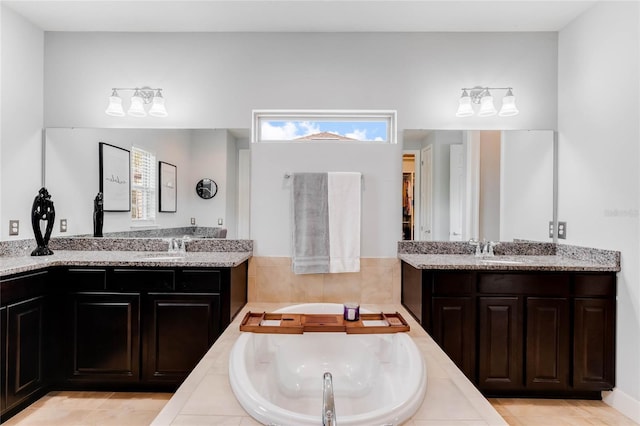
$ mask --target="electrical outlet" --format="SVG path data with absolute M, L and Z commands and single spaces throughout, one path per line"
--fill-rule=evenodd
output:
M 553 238 L 554 236 L 554 225 L 553 221 L 549 221 L 549 238 Z
M 223 225 L 223 218 L 218 218 L 218 225 L 221 226 Z
M 67 219 L 61 219 L 60 222 L 60 233 L 67 232 Z
M 567 223 L 565 222 L 558 222 L 558 238 L 561 239 L 566 239 L 567 225 Z
M 194 217 L 193 216 L 190 220 L 191 225 L 194 226 L 196 225 L 196 218 Z
M 10 220 L 9 227 L 9 235 L 12 236 L 19 235 L 19 220 Z

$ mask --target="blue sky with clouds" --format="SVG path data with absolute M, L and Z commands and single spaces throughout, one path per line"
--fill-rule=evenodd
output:
M 261 122 L 261 140 L 292 140 L 297 138 L 322 132 L 328 132 L 363 141 L 385 141 L 387 138 L 387 127 L 388 125 L 386 121 L 307 121 L 297 120 L 287 121 L 265 120 Z

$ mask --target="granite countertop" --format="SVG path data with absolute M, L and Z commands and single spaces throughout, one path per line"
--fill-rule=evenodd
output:
M 253 256 L 251 251 L 235 252 L 196 252 L 176 253 L 145 251 L 91 251 L 69 250 L 56 250 L 52 256 L 32 256 L 0 257 L 0 276 L 5 276 L 17 273 L 37 270 L 55 266 L 111 266 L 134 267 L 235 267 Z
M 620 272 L 620 265 L 613 262 L 599 262 L 587 259 L 578 259 L 571 257 L 559 255 L 502 255 L 478 257 L 472 254 L 405 254 L 398 254 L 399 259 L 418 269 L 455 270 L 482 270 L 533 271 L 576 271 L 599 272 Z
M 239 325 L 247 311 L 270 312 L 290 304 L 251 303 L 245 306 L 205 355 L 151 424 L 155 426 L 166 425 L 192 425 L 213 424 L 260 425 L 240 405 L 230 387 L 228 373 L 228 365 L 231 348 L 240 334 Z M 427 371 L 427 391 L 424 401 L 412 418 L 403 424 L 404 426 L 423 425 L 508 425 L 500 415 L 464 375 L 426 332 L 401 305 L 369 305 L 365 304 L 361 306 L 376 312 L 400 312 L 411 327 L 409 334 L 423 354 Z M 337 419 L 340 424 L 339 412 Z

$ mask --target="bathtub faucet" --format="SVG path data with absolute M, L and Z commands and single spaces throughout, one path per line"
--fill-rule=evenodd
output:
M 333 392 L 332 376 L 330 372 L 325 372 L 323 379 L 323 411 L 322 415 L 323 419 L 323 426 L 336 426 L 337 424 L 335 417 L 334 390 Z

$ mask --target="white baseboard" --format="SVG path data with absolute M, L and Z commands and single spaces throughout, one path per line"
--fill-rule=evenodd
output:
M 615 388 L 613 391 L 607 392 L 602 392 L 602 397 L 604 402 L 631 419 L 635 422 L 640 424 L 640 401 L 634 399 L 627 394 Z

